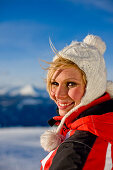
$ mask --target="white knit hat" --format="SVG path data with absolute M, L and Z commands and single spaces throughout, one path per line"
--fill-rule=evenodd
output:
M 59 56 L 60 56 L 73 62 L 78 65 L 79 68 L 85 72 L 87 81 L 86 90 L 84 95 L 81 100 L 81 103 L 70 110 L 63 118 L 61 122 L 56 131 L 49 131 L 42 135 L 41 138 L 41 144 L 44 149 L 48 151 L 52 151 L 51 150 L 56 148 L 60 143 L 61 140 L 62 142 L 62 137 L 59 133 L 64 123 L 66 118 L 74 111 L 80 107 L 84 105 L 86 105 L 99 97 L 105 93 L 107 84 L 106 73 L 106 69 L 105 62 L 103 56 L 104 53 L 106 49 L 106 45 L 105 44 L 101 39 L 100 37 L 92 35 L 89 35 L 84 38 L 83 42 L 80 42 L 74 41 L 68 46 L 67 46 L 56 55 L 55 56 L 53 59 L 54 62 Z M 51 148 L 49 148 L 49 145 L 51 145 Z M 56 137 L 56 135 L 58 140 L 57 142 Z
M 54 62 L 59 56 L 60 55 L 63 58 L 70 60 L 76 64 L 77 64 L 79 68 L 85 72 L 87 81 L 87 85 L 85 94 L 81 101 L 83 105 L 85 105 L 89 103 L 95 99 L 101 96 L 105 92 L 106 88 L 106 69 L 104 59 L 102 55 L 103 55 L 106 49 L 106 45 L 105 44 L 100 38 L 100 37 L 92 35 L 88 35 L 83 41 L 84 42 L 79 42 L 73 41 L 70 45 L 66 47 L 61 51 L 60 51 L 58 56 L 57 54 L 53 59 Z

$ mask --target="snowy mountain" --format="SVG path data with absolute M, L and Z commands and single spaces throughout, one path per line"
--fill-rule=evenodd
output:
M 0 88 L 1 93 L 0 94 L 0 127 L 4 127 L 23 126 L 47 126 L 47 120 L 56 115 L 56 107 L 52 100 L 49 97 L 45 89 L 40 89 L 34 86 L 28 85 L 27 86 L 21 87 L 15 87 L 7 89 L 3 91 L 2 92 L 3 88 Z
M 0 95 L 4 95 L 7 94 L 7 93 L 9 89 L 9 87 L 0 87 Z
M 46 96 L 47 96 L 47 94 L 46 90 L 42 89 L 40 89 L 32 85 L 26 85 L 24 86 L 20 87 L 22 86 L 16 87 L 8 87 L 10 88 L 5 87 L 1 87 L 0 90 L 0 95 L 4 95 L 15 96 L 19 95 L 24 96 L 34 96 L 35 97 L 40 96 L 42 91 L 43 91 L 43 95 Z
M 32 86 L 28 85 L 20 89 L 20 93 L 21 95 L 25 95 L 26 97 L 26 95 L 37 96 L 38 94 Z

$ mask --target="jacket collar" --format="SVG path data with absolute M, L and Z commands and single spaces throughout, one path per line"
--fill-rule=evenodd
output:
M 70 124 L 76 120 L 82 117 L 83 117 L 94 114 L 101 114 L 102 112 L 102 108 L 104 112 L 104 108 L 106 113 L 107 112 L 109 112 L 105 109 L 108 108 L 109 108 L 109 107 L 105 107 L 109 105 L 110 105 L 110 108 L 113 112 L 113 110 L 111 106 L 111 105 L 113 106 L 113 101 L 110 96 L 109 93 L 105 93 L 104 95 L 97 99 L 87 105 L 81 107 L 77 110 L 73 112 L 70 116 L 67 117 L 65 121 L 65 125 L 68 127 L 70 127 Z M 54 117 L 48 121 L 49 125 L 51 126 L 56 125 L 57 127 L 60 123 L 63 117 L 61 116 L 56 116 Z M 111 100 L 112 102 L 109 103 L 109 102 L 106 103 L 106 101 L 108 101 Z

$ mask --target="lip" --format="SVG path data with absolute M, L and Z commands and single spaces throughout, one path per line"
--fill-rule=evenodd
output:
M 59 103 L 58 101 L 58 108 L 62 110 L 64 110 L 74 104 L 74 102 L 68 103 Z

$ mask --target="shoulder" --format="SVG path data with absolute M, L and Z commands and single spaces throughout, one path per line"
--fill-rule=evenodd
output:
M 61 170 L 62 169 L 67 169 L 65 168 L 70 167 L 70 170 L 73 169 L 77 169 L 81 170 L 84 165 L 88 155 L 97 137 L 89 132 L 85 131 L 79 131 L 77 130 L 74 134 L 64 141 L 59 147 L 54 158 L 52 163 L 51 168 L 50 170 L 52 169 L 57 170 L 57 169 Z

